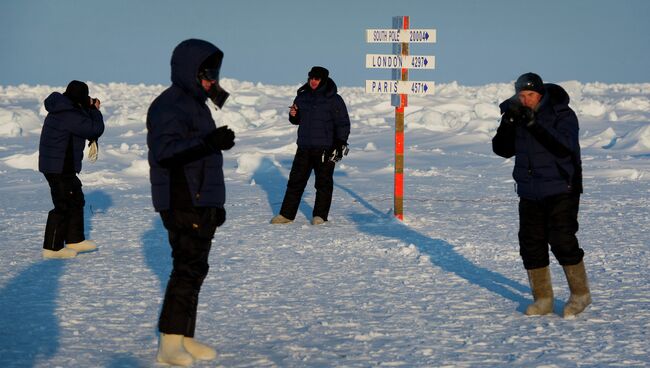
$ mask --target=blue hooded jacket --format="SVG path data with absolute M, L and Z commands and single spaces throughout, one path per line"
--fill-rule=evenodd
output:
M 203 40 L 192 39 L 181 42 L 174 50 L 171 61 L 171 75 L 172 85 L 164 91 L 154 100 L 149 108 L 147 118 L 147 144 L 149 148 L 148 159 L 150 167 L 150 178 L 153 204 L 156 212 L 170 209 L 172 181 L 172 170 L 177 169 L 184 174 L 192 204 L 196 207 L 214 207 L 223 208 L 225 201 L 225 188 L 222 168 L 223 162 L 222 154 L 207 147 L 203 140 L 206 135 L 217 128 L 206 103 L 207 95 L 197 77 L 200 65 L 209 57 L 218 54 L 219 66 L 223 54 L 216 46 Z M 187 193 L 173 195 L 187 195 Z
M 533 200 L 540 200 L 550 196 L 565 193 L 582 194 L 582 171 L 580 155 L 578 118 L 575 113 L 569 106 L 569 96 L 562 87 L 554 84 L 544 84 L 546 91 L 535 113 L 534 121 L 526 126 L 514 126 L 503 119 L 492 142 L 494 153 L 505 158 L 515 157 L 513 176 L 517 184 L 517 192 L 520 197 Z M 511 103 L 516 103 L 517 95 L 500 104 L 501 114 L 507 111 Z
M 101 112 L 96 109 L 85 109 L 77 105 L 60 92 L 53 92 L 44 101 L 45 108 L 48 112 L 41 132 L 39 148 L 39 171 L 43 173 L 62 173 L 69 143 L 72 139 L 72 148 L 74 169 L 76 173 L 80 173 L 82 166 L 82 161 L 86 140 L 97 140 L 103 133 L 105 128 Z
M 298 114 L 294 117 L 288 117 L 291 123 L 299 126 L 297 144 L 299 148 L 308 149 L 318 148 L 327 149 L 333 147 L 335 139 L 346 143 L 350 132 L 350 122 L 346 106 L 341 96 L 337 94 L 337 86 L 331 78 L 326 78 L 316 90 L 312 90 L 308 82 L 299 88 L 294 102 L 298 107 Z

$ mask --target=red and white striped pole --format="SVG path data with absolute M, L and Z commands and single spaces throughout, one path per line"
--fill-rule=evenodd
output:
M 394 180 L 394 216 L 401 220 L 404 219 L 403 207 L 404 185 L 404 111 L 408 101 L 407 94 L 399 94 L 399 104 L 395 109 L 395 157 Z M 393 18 L 394 28 L 409 29 L 409 16 L 399 16 Z M 400 54 L 403 56 L 409 55 L 409 44 L 404 42 L 400 44 Z M 408 69 L 402 67 L 401 71 L 400 80 L 404 81 L 408 81 Z

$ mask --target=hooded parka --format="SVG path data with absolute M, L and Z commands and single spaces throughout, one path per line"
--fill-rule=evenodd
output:
M 149 149 L 150 180 L 152 187 L 152 201 L 157 212 L 170 209 L 173 174 L 180 172 L 185 177 L 180 180 L 190 193 L 174 193 L 181 196 L 189 195 L 192 207 L 212 207 L 223 208 L 225 200 L 225 188 L 222 168 L 223 160 L 222 153 L 208 148 L 203 139 L 209 133 L 217 128 L 206 103 L 207 95 L 197 76 L 201 64 L 211 56 L 215 63 L 214 68 L 220 67 L 223 54 L 217 47 L 206 41 L 194 39 L 181 42 L 175 49 L 171 61 L 171 75 L 172 85 L 153 101 L 148 111 L 147 120 L 147 142 Z
M 71 144 L 73 168 L 76 173 L 80 173 L 82 166 L 82 161 L 86 140 L 97 140 L 103 133 L 105 128 L 101 112 L 94 108 L 83 108 L 73 102 L 63 94 L 58 92 L 53 92 L 43 101 L 48 114 L 45 119 L 40 138 L 39 151 L 39 171 L 43 173 L 54 174 L 62 173 L 66 157 Z
M 570 193 L 577 194 L 582 193 L 582 174 L 578 130 L 579 132 L 578 120 L 575 113 L 569 106 L 569 96 L 562 87 L 554 84 L 544 84 L 546 91 L 535 114 L 534 121 L 526 126 L 515 126 L 510 123 L 502 121 L 492 142 L 494 151 L 497 155 L 507 158 L 515 156 L 513 175 L 517 185 L 517 193 L 522 198 L 533 200 L 540 200 L 554 195 Z M 517 95 L 499 104 L 502 113 L 508 111 L 510 104 L 517 103 Z

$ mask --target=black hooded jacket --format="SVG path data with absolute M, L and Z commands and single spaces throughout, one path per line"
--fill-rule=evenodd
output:
M 535 114 L 535 120 L 526 126 L 515 126 L 503 119 L 492 142 L 493 150 L 497 155 L 507 158 L 515 156 L 515 166 L 512 174 L 517 184 L 517 192 L 519 196 L 527 199 L 538 200 L 561 193 L 582 193 L 582 172 L 578 131 L 579 127 L 577 116 L 569 106 L 569 96 L 561 86 L 553 84 L 545 84 L 546 91 Z M 511 103 L 518 103 L 516 95 L 500 104 L 501 114 L 506 113 Z
M 222 166 L 224 161 L 220 151 L 215 152 L 204 143 L 204 137 L 217 128 L 206 103 L 208 97 L 197 77 L 200 65 L 211 56 L 220 65 L 223 53 L 214 45 L 203 40 L 191 39 L 182 42 L 175 48 L 171 61 L 171 75 L 172 85 L 153 101 L 148 111 L 147 120 L 147 143 L 149 150 L 150 179 L 152 187 L 152 197 L 154 208 L 158 211 L 170 209 L 172 204 L 171 191 L 175 191 L 174 200 L 197 207 L 214 207 L 223 208 L 225 200 L 225 187 Z
M 66 155 L 71 153 L 73 157 L 67 157 L 67 163 L 72 162 L 73 170 L 77 173 L 81 172 L 83 153 L 86 140 L 97 140 L 103 133 L 105 128 L 101 112 L 93 108 L 84 108 L 73 102 L 66 96 L 58 92 L 53 92 L 43 101 L 48 114 L 45 119 L 40 138 L 39 151 L 39 171 L 45 173 L 62 173 L 66 159 Z

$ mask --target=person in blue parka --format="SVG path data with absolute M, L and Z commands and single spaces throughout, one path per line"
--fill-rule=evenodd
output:
M 234 146 L 235 133 L 226 126 L 217 128 L 206 102 L 208 98 L 220 109 L 229 95 L 218 83 L 223 54 L 221 50 L 209 42 L 190 38 L 178 44 L 173 52 L 171 60 L 171 75 L 172 85 L 164 91 L 152 102 L 147 115 L 147 139 L 153 206 L 160 215 L 167 232 L 172 251 L 173 267 L 167 286 L 159 320 L 160 342 L 157 358 L 158 362 L 184 366 L 191 364 L 194 359 L 208 360 L 216 358 L 216 351 L 194 339 L 199 292 L 209 268 L 208 258 L 215 230 L 225 222 L 225 191 L 222 150 L 228 150 Z
M 577 241 L 579 199 L 583 189 L 577 115 L 569 106 L 569 96 L 561 86 L 554 84 L 544 84 L 540 76 L 533 73 L 527 73 L 520 76 L 515 83 L 516 95 L 500 104 L 502 119 L 492 143 L 494 152 L 498 155 L 507 158 L 515 156 L 513 175 L 519 197 L 519 217 L 520 221 L 519 236 L 520 254 L 528 274 L 534 301 L 526 310 L 526 315 L 541 315 L 553 312 L 553 295 L 549 264 L 549 248 L 563 268 L 570 288 L 571 294 L 563 312 L 564 317 L 571 317 L 581 312 L 592 302 L 583 260 L 584 254 Z
M 84 210 L 85 201 L 81 183 L 77 175 L 81 171 L 84 148 L 87 140 L 95 144 L 104 131 L 103 117 L 100 111 L 100 101 L 89 96 L 88 86 L 84 82 L 73 80 L 68 85 L 64 93 L 54 92 L 45 99 L 44 104 L 48 114 L 45 119 L 40 138 L 39 151 L 39 171 L 43 173 L 50 187 L 52 199 L 55 207 L 48 215 L 43 246 L 43 257 L 48 258 L 73 258 L 80 252 L 86 252 L 96 249 L 95 241 L 84 239 Z
M 338 93 L 336 84 L 329 76 L 329 72 L 325 67 L 315 66 L 308 72 L 308 82 L 298 89 L 296 98 L 290 108 L 289 121 L 293 124 L 298 126 L 297 150 L 293 161 L 285 194 L 280 213 L 270 221 L 274 224 L 290 223 L 295 219 L 301 198 L 312 170 L 315 172 L 315 180 L 316 196 L 313 210 L 312 225 L 319 225 L 327 221 L 332 199 L 333 187 L 333 174 L 335 165 L 348 151 L 347 142 L 350 131 L 350 122 L 345 103 Z

